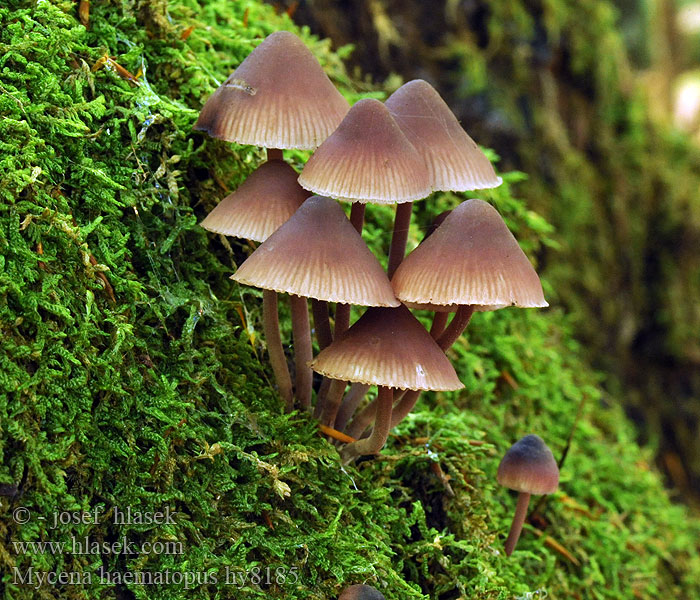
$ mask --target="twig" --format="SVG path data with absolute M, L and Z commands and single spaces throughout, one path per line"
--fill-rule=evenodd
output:
M 319 428 L 322 433 L 331 437 L 339 441 L 346 443 L 351 443 L 357 441 L 356 439 L 344 433 L 323 424 L 319 424 Z
M 533 527 L 531 530 L 539 537 L 544 537 L 544 543 L 546 545 L 560 554 L 576 566 L 581 566 L 581 562 L 561 544 L 548 535 Z

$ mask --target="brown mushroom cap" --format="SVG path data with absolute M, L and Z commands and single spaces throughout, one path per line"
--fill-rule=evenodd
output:
M 505 454 L 498 468 L 497 479 L 500 484 L 508 488 L 521 492 L 532 494 L 551 494 L 557 490 L 559 479 L 559 469 L 551 451 L 542 439 L 538 435 L 530 434 L 517 441 Z
M 461 191 L 497 187 L 503 182 L 496 174 L 491 163 L 468 134 L 464 130 L 455 116 L 437 91 L 425 81 L 418 79 L 409 82 L 400 87 L 384 103 L 409 140 L 423 157 L 429 169 L 433 189 L 447 191 Z
M 328 301 L 368 306 L 396 306 L 400 303 L 395 298 L 386 274 L 379 263 L 345 215 L 339 204 L 331 199 L 318 196 L 313 196 L 304 202 L 294 215 L 258 247 L 231 278 L 243 284 Z
M 431 193 L 430 179 L 423 159 L 408 140 L 383 104 L 376 99 L 362 99 L 352 107 L 338 127 L 315 152 L 306 164 L 299 178 L 300 185 L 318 194 L 340 199 L 366 203 L 392 204 L 413 201 L 427 196 Z
M 338 600 L 385 600 L 385 597 L 377 590 L 374 587 L 362 584 L 353 585 L 345 589 L 338 598 Z
M 279 31 L 270 35 L 250 54 L 205 103 L 195 127 L 208 132 L 211 136 L 240 143 L 280 149 L 289 148 L 312 149 L 321 144 L 339 124 L 349 109 L 348 103 L 332 84 L 312 53 L 299 38 L 290 32 Z
M 455 310 L 458 305 L 478 305 L 482 311 L 506 306 L 537 307 L 549 306 L 544 298 L 539 277 L 496 209 L 481 200 L 472 199 L 462 203 L 452 211 L 435 231 L 405 258 L 392 278 L 392 284 L 397 298 L 408 305 L 423 308 Z
M 397 308 L 371 308 L 347 331 L 319 354 L 311 364 L 312 369 L 329 378 L 372 385 L 415 390 L 438 390 L 445 391 L 463 388 L 450 362 L 431 336 L 404 305 Z
M 253 172 L 237 190 L 223 199 L 207 216 L 201 223 L 202 227 L 213 232 L 262 242 L 291 217 L 310 194 L 298 185 L 296 171 L 284 161 L 272 160 L 264 163 Z

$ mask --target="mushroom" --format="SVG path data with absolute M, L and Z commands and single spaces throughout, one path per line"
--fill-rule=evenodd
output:
M 416 318 L 403 305 L 396 308 L 371 308 L 350 328 L 317 356 L 311 365 L 314 370 L 329 378 L 378 386 L 374 429 L 369 437 L 349 444 L 341 452 L 346 462 L 361 455 L 378 453 L 384 445 L 390 429 L 394 389 L 449 391 L 464 388 L 448 359 Z
M 502 179 L 497 176 L 490 162 L 471 137 L 466 133 L 453 113 L 437 91 L 426 81 L 418 79 L 402 85 L 386 100 L 385 104 L 407 138 L 424 158 L 429 171 L 434 189 L 445 191 L 465 191 L 497 187 L 502 183 Z
M 15 484 L 8 484 L 0 483 L 0 496 L 12 497 L 16 496 L 19 490 L 18 486 Z
M 301 186 L 319 194 L 343 200 L 356 201 L 360 203 L 394 204 L 422 198 L 428 195 L 431 189 L 427 171 L 424 161 L 393 119 L 385 105 L 374 99 L 362 99 L 352 107 L 338 127 L 312 155 L 300 174 L 299 181 Z
M 352 107 L 338 127 L 313 154 L 300 174 L 299 181 L 301 186 L 318 194 L 352 202 L 351 221 L 358 231 L 362 231 L 364 216 L 364 205 L 369 202 L 380 204 L 398 204 L 425 197 L 431 192 L 427 169 L 422 158 L 408 140 L 382 103 L 374 99 L 362 99 Z M 339 306 L 336 311 L 336 337 L 349 327 L 349 306 Z
M 423 80 L 417 79 L 402 85 L 386 100 L 385 105 L 405 135 L 423 158 L 428 168 L 432 190 L 447 191 L 464 191 L 496 187 L 502 183 L 502 179 L 496 175 L 491 163 L 466 132 L 448 106 L 435 89 Z M 404 256 L 412 209 L 412 203 L 398 205 L 390 252 L 388 274 L 391 278 Z
M 507 556 L 511 555 L 516 545 L 524 523 L 531 494 L 552 494 L 557 490 L 559 479 L 559 469 L 550 449 L 540 437 L 534 434 L 530 434 L 517 441 L 505 454 L 499 465 L 497 476 L 499 484 L 519 492 L 516 508 L 509 534 L 505 544 L 505 552 Z
M 411 307 L 456 313 L 451 323 L 438 339 L 438 344 L 446 351 L 464 330 L 474 310 L 492 310 L 508 306 L 531 307 L 547 307 L 541 284 L 533 267 L 496 209 L 482 200 L 472 199 L 462 203 L 448 214 L 443 223 L 401 263 L 391 282 L 398 299 Z
M 205 229 L 220 234 L 244 238 L 258 242 L 262 242 L 293 215 L 310 193 L 297 184 L 298 175 L 294 169 L 282 160 L 269 160 L 255 170 L 237 190 L 224 198 L 207 216 L 200 224 Z
M 256 249 L 231 278 L 241 283 L 289 294 L 292 302 L 294 346 L 309 350 L 295 352 L 297 383 L 297 397 L 302 407 L 309 408 L 311 396 L 311 371 L 308 365 L 312 358 L 309 334 L 308 315 L 305 298 L 310 297 L 326 301 L 390 307 L 398 305 L 386 275 L 379 262 L 347 219 L 340 205 L 328 198 L 313 196 L 303 203 L 293 216 Z
M 332 84 L 312 53 L 298 37 L 288 31 L 278 31 L 270 35 L 247 57 L 206 102 L 195 125 L 195 129 L 207 131 L 211 136 L 229 141 L 275 149 L 315 149 L 336 129 L 349 109 L 348 103 Z
M 344 590 L 339 597 L 338 600 L 385 600 L 384 595 L 371 586 L 363 584 L 357 584 L 349 587 Z
M 343 400 L 337 414 L 334 427 L 339 431 L 343 431 L 348 422 L 357 408 L 362 402 L 370 386 L 364 384 L 354 383 Z M 435 312 L 430 333 L 433 339 L 437 339 L 444 329 L 449 312 Z M 439 214 L 432 222 L 423 239 L 427 239 L 444 220 L 452 210 L 448 210 Z M 364 416 L 358 420 L 358 425 L 361 420 L 368 426 L 371 421 L 372 416 L 374 413 L 374 407 L 370 405 L 362 413 Z M 392 417 L 392 427 L 398 423 L 407 413 L 400 415 L 396 414 L 396 405 Z M 400 401 L 405 393 L 396 396 L 395 401 Z M 418 396 L 415 392 L 411 392 L 415 395 L 416 401 Z M 413 402 L 410 407 L 409 412 L 415 403 Z

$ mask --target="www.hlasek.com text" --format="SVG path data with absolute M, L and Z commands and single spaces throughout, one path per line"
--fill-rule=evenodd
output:
M 31 567 L 24 570 L 14 566 L 13 571 L 13 584 L 18 585 L 30 586 L 37 590 L 46 586 L 82 586 L 94 584 L 111 585 L 130 585 L 145 586 L 149 585 L 168 586 L 181 586 L 185 589 L 191 589 L 198 586 L 222 584 L 242 588 L 248 585 L 265 587 L 275 585 L 293 585 L 298 582 L 298 567 L 255 567 L 248 569 L 232 568 L 226 567 L 224 573 L 220 574 L 212 572 L 183 572 L 167 570 L 159 571 L 109 571 L 102 567 L 94 573 L 87 571 L 74 572 L 62 571 L 38 571 Z
M 178 541 L 157 541 L 153 542 L 147 541 L 137 543 L 129 540 L 126 536 L 122 536 L 119 540 L 111 542 L 94 540 L 88 536 L 81 537 L 71 536 L 71 541 L 26 541 L 12 540 L 13 548 L 16 554 L 31 554 L 35 555 L 46 554 L 95 555 L 109 554 L 120 555 L 184 555 L 183 543 Z

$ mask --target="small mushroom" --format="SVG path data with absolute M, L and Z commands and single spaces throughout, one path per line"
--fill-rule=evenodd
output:
M 474 310 L 493 310 L 507 306 L 530 307 L 544 307 L 548 305 L 544 298 L 540 281 L 533 267 L 496 209 L 482 200 L 472 199 L 462 203 L 448 214 L 441 225 L 403 261 L 392 278 L 392 284 L 397 298 L 409 307 L 451 312 L 456 311 L 455 317 L 438 339 L 438 343 L 446 352 L 463 332 Z
M 0 496 L 13 497 L 17 495 L 19 490 L 17 485 L 13 484 L 6 484 L 0 483 Z
M 339 597 L 338 600 L 385 600 L 384 595 L 371 586 L 363 584 L 357 584 L 349 587 L 344 590 Z
M 489 160 L 462 127 L 450 108 L 435 89 L 426 81 L 418 79 L 402 85 L 386 100 L 385 104 L 403 132 L 419 153 L 423 155 L 430 174 L 433 189 L 444 191 L 465 191 L 498 187 L 503 181 L 497 176 Z
M 550 449 L 538 435 L 530 434 L 517 441 L 505 454 L 498 468 L 497 481 L 502 485 L 519 492 L 515 513 L 508 537 L 505 543 L 505 552 L 507 556 L 511 555 L 516 545 L 524 523 L 531 494 L 541 495 L 554 493 L 558 489 L 559 475 L 559 469 Z
M 278 31 L 268 36 L 237 68 L 206 102 L 194 129 L 206 131 L 213 137 L 244 144 L 256 145 L 274 149 L 286 149 L 290 148 L 313 149 L 320 145 L 342 120 L 349 109 L 348 103 L 333 85 L 312 53 L 298 37 L 288 31 Z
M 273 159 L 266 162 L 252 173 L 240 187 L 221 201 L 200 224 L 203 228 L 216 233 L 262 242 L 287 221 L 310 194 L 297 184 L 297 174 L 292 167 L 283 161 Z M 278 316 L 278 300 L 276 292 L 266 289 L 263 293 L 263 325 L 270 362 L 280 394 L 287 407 L 291 408 L 293 401 L 292 385 L 280 334 Z
M 356 201 L 361 203 L 396 204 L 426 197 L 431 191 L 429 175 L 423 159 L 406 137 L 383 104 L 376 99 L 362 99 L 352 107 L 338 127 L 317 149 L 306 164 L 299 177 L 300 185 L 314 193 L 348 201 Z
M 496 209 L 482 200 L 472 199 L 462 203 L 445 216 L 443 221 L 398 267 L 392 279 L 392 284 L 397 298 L 410 308 L 430 309 L 439 312 L 455 312 L 455 316 L 447 327 L 445 316 L 436 317 L 431 333 L 443 351 L 447 351 L 465 330 L 475 310 L 482 311 L 495 310 L 509 306 L 526 307 L 547 307 L 539 277 Z M 394 409 L 394 424 L 411 411 L 418 398 L 418 394 L 407 392 Z
M 258 242 L 263 242 L 276 230 L 289 219 L 310 194 L 298 185 L 296 171 L 283 160 L 271 160 L 264 163 L 251 174 L 240 187 L 220 201 L 200 224 L 204 229 L 224 235 L 244 238 Z
M 240 187 L 220 202 L 200 224 L 203 228 L 216 233 L 262 242 L 291 217 L 310 194 L 297 184 L 297 174 L 291 166 L 281 160 L 269 160 L 253 172 Z M 278 300 L 276 292 L 266 289 L 263 293 L 263 326 L 271 365 L 281 396 L 287 407 L 291 408 L 293 400 L 292 385 L 280 334 L 278 316 Z
M 394 308 L 371 308 L 349 329 L 318 355 L 311 365 L 313 369 L 328 378 L 378 386 L 378 396 L 374 412 L 375 424 L 370 437 L 351 443 L 342 450 L 343 459 L 347 462 L 358 456 L 378 453 L 385 444 L 390 429 L 394 389 L 450 391 L 464 387 L 446 356 L 424 328 L 404 305 Z M 334 407 L 330 422 L 334 422 L 339 401 Z
M 335 421 L 335 428 L 342 431 L 364 398 L 369 388 L 367 385 L 354 382 L 343 400 Z M 395 395 L 396 404 L 392 413 L 392 427 L 396 425 L 413 407 L 418 398 L 418 394 L 413 391 L 404 403 L 405 392 L 401 392 Z M 450 313 L 443 311 L 436 311 L 434 315 L 430 335 L 437 340 L 444 330 Z M 435 218 L 425 234 L 423 242 L 437 229 L 452 211 L 448 210 L 441 213 Z M 374 409 L 368 407 L 363 417 L 358 420 L 358 426 L 361 421 L 369 425 Z M 397 412 L 397 408 L 401 408 L 401 412 Z

